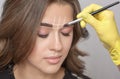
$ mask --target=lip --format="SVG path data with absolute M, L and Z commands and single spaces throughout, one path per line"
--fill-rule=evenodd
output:
M 60 62 L 61 58 L 61 56 L 52 56 L 48 57 L 43 58 L 50 64 L 56 64 Z

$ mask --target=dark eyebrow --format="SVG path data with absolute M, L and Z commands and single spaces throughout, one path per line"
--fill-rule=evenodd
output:
M 53 27 L 53 25 L 48 23 L 42 23 L 39 25 L 49 27 Z

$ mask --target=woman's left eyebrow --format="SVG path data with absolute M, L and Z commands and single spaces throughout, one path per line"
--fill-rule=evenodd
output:
M 48 23 L 42 23 L 39 25 L 49 27 L 53 27 L 53 25 Z

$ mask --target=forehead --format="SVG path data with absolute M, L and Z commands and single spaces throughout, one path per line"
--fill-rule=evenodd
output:
M 73 20 L 73 10 L 71 6 L 72 5 L 66 4 L 68 3 L 64 4 L 57 3 L 53 3 L 51 4 L 50 4 L 46 10 L 45 15 L 44 13 L 43 20 L 41 21 L 51 23 L 57 23 L 57 24 L 60 23 L 61 24 L 62 23 L 66 23 Z M 59 21 L 60 22 L 58 22 L 58 21 Z

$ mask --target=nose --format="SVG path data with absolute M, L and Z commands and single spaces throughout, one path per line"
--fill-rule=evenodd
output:
M 53 40 L 49 42 L 51 42 L 50 49 L 50 50 L 57 51 L 57 52 L 62 50 L 63 48 L 62 42 L 58 33 L 55 33 L 54 37 L 50 40 Z

